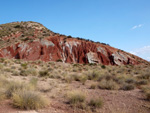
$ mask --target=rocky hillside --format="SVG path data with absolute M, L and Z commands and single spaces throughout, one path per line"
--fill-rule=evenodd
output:
M 17 59 L 32 60 L 32 61 L 36 60 L 49 61 L 60 61 L 70 63 L 98 63 L 106 65 L 112 65 L 131 64 L 145 64 L 149 65 L 150 63 L 136 56 L 118 49 L 112 47 L 106 44 L 83 39 L 79 38 L 74 38 L 70 36 L 67 36 L 52 32 L 45 27 L 39 23 L 33 22 L 29 21 L 31 22 L 16 22 L 5 24 L 0 25 L 0 57 L 12 58 Z

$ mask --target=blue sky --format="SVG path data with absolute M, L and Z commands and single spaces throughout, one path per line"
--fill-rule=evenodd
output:
M 141 57 L 145 59 L 150 60 L 150 0 L 1 0 L 0 15 L 0 24 L 17 21 L 35 21 L 41 23 L 49 29 L 55 32 L 67 35 L 70 35 L 74 37 L 79 37 L 89 39 L 96 41 L 107 43 L 114 47 L 130 52 Z

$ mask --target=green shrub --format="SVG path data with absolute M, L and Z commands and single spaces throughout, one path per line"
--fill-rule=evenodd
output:
M 40 77 L 49 76 L 49 74 L 48 70 L 43 70 L 45 71 L 39 71 L 39 73 Z
M 94 63 L 89 63 L 89 66 L 96 66 L 98 64 Z
M 107 67 L 104 65 L 102 65 L 101 68 L 104 69 Z
M 3 62 L 6 60 L 4 58 L 0 58 L 0 62 L 4 63 Z
M 27 63 L 24 63 L 20 65 L 25 69 L 27 68 L 28 64 Z
M 21 26 L 20 25 L 16 25 L 16 26 L 13 27 L 15 28 L 21 28 Z
M 64 62 L 60 59 L 59 59 L 57 60 L 55 61 L 57 62 Z
M 33 109 L 37 109 L 42 108 L 48 105 L 48 103 L 47 99 L 37 92 L 33 91 L 19 91 L 15 93 L 14 93 L 12 97 L 13 103 L 12 103 L 14 107 L 16 107 L 22 109 L 28 109 L 26 110 Z
M 80 64 L 73 64 L 74 67 L 76 67 L 80 66 Z
M 91 99 L 89 103 L 89 107 L 90 106 L 93 108 L 101 108 L 103 106 L 103 102 L 101 98 L 97 98 L 99 99 Z

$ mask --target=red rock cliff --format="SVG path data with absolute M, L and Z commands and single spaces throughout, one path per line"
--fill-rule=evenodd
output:
M 44 27 L 38 28 L 40 27 L 36 28 L 32 28 L 34 32 L 32 35 L 26 36 L 22 36 L 24 35 L 24 31 L 20 31 L 13 33 L 8 36 L 4 36 L 1 38 L 4 43 L 0 46 L 0 57 L 13 58 L 17 59 L 34 60 L 53 61 L 62 60 L 63 62 L 74 63 L 98 63 L 106 65 L 111 65 L 132 64 L 143 64 L 141 63 L 147 64 L 148 62 L 138 57 L 128 53 L 104 44 L 91 42 L 86 40 L 68 37 L 63 35 L 56 34 L 51 32 L 48 33 L 51 35 L 40 38 L 39 37 L 43 31 Z M 29 26 L 32 27 L 32 24 Z M 27 38 L 22 38 L 22 37 L 26 37 Z

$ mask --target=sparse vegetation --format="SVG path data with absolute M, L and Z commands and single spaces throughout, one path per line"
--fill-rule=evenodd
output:
M 33 87 L 24 83 L 19 82 L 15 81 L 11 81 L 7 86 L 6 91 L 6 96 L 9 98 L 11 98 L 13 94 L 14 93 L 18 91 L 30 90 L 34 88 Z
M 0 101 L 4 100 L 6 97 L 5 93 L 5 89 L 3 88 L 1 88 L 0 91 Z
M 68 92 L 67 96 L 68 98 L 68 102 L 74 107 L 81 107 L 82 103 L 84 103 L 86 98 L 86 96 L 83 92 L 79 91 L 70 91 L 72 92 Z
M 40 77 L 49 76 L 49 74 L 48 70 L 42 70 L 44 71 L 39 71 L 39 75 Z
M 145 95 L 147 100 L 150 100 L 150 87 L 148 86 L 146 86 L 142 88 L 142 92 L 143 91 Z
M 107 99 L 103 102 L 102 98 L 97 98 L 97 95 L 101 95 L 100 92 L 110 92 L 113 95 L 118 92 L 131 90 L 138 88 L 142 90 L 145 96 L 144 98 L 149 101 L 150 99 L 149 83 L 149 79 L 148 75 L 149 71 L 149 67 L 135 66 L 105 66 L 105 68 L 102 68 L 102 65 L 97 65 L 99 64 L 94 65 L 92 64 L 88 65 L 84 64 L 85 65 L 79 64 L 67 64 L 63 65 L 63 63 L 59 62 L 50 62 L 36 61 L 32 62 L 20 60 L 16 60 L 0 59 L 0 103 L 8 99 L 12 101 L 12 106 L 22 109 L 36 109 L 43 108 L 47 106 L 47 102 L 41 105 L 40 101 L 45 100 L 46 96 L 48 95 L 52 101 L 59 101 L 65 104 L 64 101 L 68 102 L 67 106 L 77 110 L 81 110 L 94 112 L 99 111 Z M 67 98 L 63 99 L 64 95 L 67 91 Z M 17 78 L 16 81 L 12 81 L 13 78 Z M 28 105 L 24 102 L 29 102 L 30 104 Z M 111 94 L 107 93 L 108 97 Z M 32 105 L 30 100 L 33 101 Z M 142 88 L 146 86 L 148 88 Z M 105 96 L 105 93 L 101 96 Z M 36 92 L 39 97 L 35 94 Z M 18 82 L 21 78 L 22 80 Z M 113 90 L 112 92 L 108 90 Z
M 101 108 L 103 106 L 103 102 L 101 98 L 97 98 L 95 99 L 91 99 L 89 103 L 89 106 L 93 107 L 92 108 L 92 109 L 95 108 Z
M 120 88 L 123 90 L 133 90 L 135 88 L 133 84 L 122 84 L 124 85 Z
M 100 81 L 99 85 L 97 86 L 101 89 L 114 90 L 115 90 L 119 89 L 119 87 L 117 83 L 115 81 L 111 80 L 107 80 L 103 79 L 105 80 Z
M 98 84 L 91 84 L 90 89 L 96 89 L 97 85 Z
M 59 59 L 55 62 L 64 62 L 60 59 Z
M 12 99 L 13 101 L 13 106 L 21 109 L 28 109 L 26 110 L 33 109 L 37 109 L 45 107 L 49 104 L 48 103 L 47 99 L 39 94 L 39 92 L 31 91 L 23 90 L 25 91 L 20 91 L 13 93 Z

